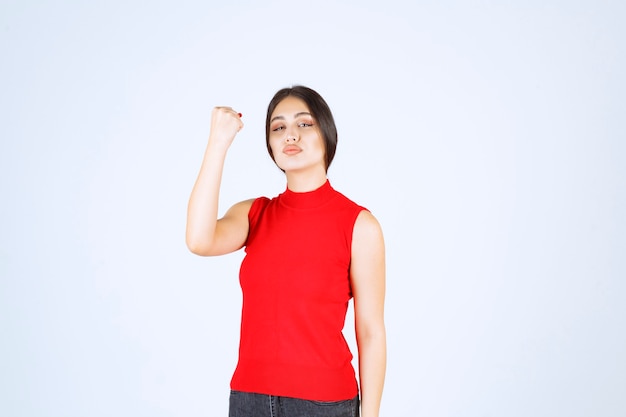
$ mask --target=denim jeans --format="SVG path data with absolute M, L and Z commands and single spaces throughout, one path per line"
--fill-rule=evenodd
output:
M 358 395 L 352 399 L 331 402 L 315 401 L 268 395 L 242 392 L 238 391 L 231 391 L 229 401 L 229 417 L 359 417 L 359 399 Z

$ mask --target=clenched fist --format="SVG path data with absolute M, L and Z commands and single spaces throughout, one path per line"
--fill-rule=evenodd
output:
M 231 145 L 237 133 L 242 129 L 244 125 L 241 119 L 241 113 L 236 112 L 230 107 L 221 107 L 215 107 L 212 112 L 211 125 L 209 139 L 209 143 L 212 145 L 227 148 Z

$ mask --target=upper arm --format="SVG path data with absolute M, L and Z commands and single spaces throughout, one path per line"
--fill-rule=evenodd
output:
M 246 241 L 249 230 L 249 224 L 248 215 L 254 199 L 250 199 L 235 204 L 225 213 L 223 217 L 217 220 L 215 232 L 215 237 L 211 245 L 202 255 L 209 256 L 221 255 L 233 252 L 243 247 Z
M 355 317 L 357 336 L 365 336 L 377 331 L 384 330 L 385 267 L 385 250 L 382 230 L 376 218 L 368 211 L 363 210 L 358 216 L 354 226 L 351 253 L 350 279 L 354 300 Z

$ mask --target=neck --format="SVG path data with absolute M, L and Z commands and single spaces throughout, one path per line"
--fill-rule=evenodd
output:
M 326 172 L 323 170 L 313 174 L 310 172 L 305 173 L 291 172 L 286 172 L 287 182 L 287 188 L 294 192 L 307 192 L 312 191 L 322 186 L 327 180 Z

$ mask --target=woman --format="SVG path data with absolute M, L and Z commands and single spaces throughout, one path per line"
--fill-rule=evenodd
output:
M 200 172 L 189 200 L 186 241 L 191 252 L 204 256 L 222 255 L 245 247 L 246 254 L 239 273 L 243 299 L 239 360 L 231 382 L 229 417 L 359 416 L 366 417 L 378 417 L 386 364 L 386 344 L 383 311 L 385 284 L 385 257 L 382 231 L 374 216 L 332 188 L 327 178 L 327 171 L 335 153 L 337 134 L 333 116 L 324 99 L 315 91 L 301 85 L 278 91 L 268 106 L 266 122 L 266 144 L 271 157 L 287 177 L 286 191 L 272 199 L 263 197 L 240 202 L 231 207 L 222 218 L 218 219 L 218 198 L 222 172 L 227 151 L 242 126 L 241 114 L 229 107 L 213 108 L 209 139 Z M 359 385 L 351 362 L 352 356 L 342 333 L 348 302 L 352 296 L 354 301 L 355 324 L 359 363 Z

